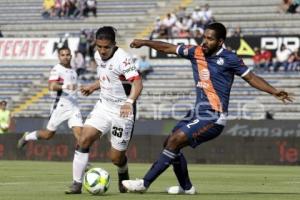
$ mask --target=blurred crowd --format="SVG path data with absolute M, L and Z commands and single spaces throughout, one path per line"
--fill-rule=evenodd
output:
M 209 4 L 206 4 L 202 7 L 197 5 L 192 12 L 188 13 L 186 7 L 180 7 L 176 12 L 172 13 L 167 13 L 164 18 L 157 17 L 154 25 L 154 29 L 151 34 L 150 39 L 157 38 L 187 38 L 191 37 L 196 38 L 201 38 L 203 34 L 206 25 L 210 23 L 215 21 L 212 10 L 210 8 Z M 284 71 L 300 71 L 300 56 L 299 49 L 293 51 L 288 48 L 283 44 L 276 52 L 275 56 L 272 55 L 272 52 L 264 48 L 260 49 L 257 47 L 254 48 L 255 54 L 252 58 L 253 63 L 255 70 L 260 71 L 267 71 L 271 72 Z M 283 0 L 281 5 L 279 7 L 280 12 L 291 13 L 296 13 L 300 11 L 300 0 Z M 242 31 L 240 26 L 228 29 L 227 37 L 243 37 Z M 229 50 L 232 50 L 231 47 L 228 47 Z
M 95 0 L 44 0 L 43 3 L 43 9 L 42 14 L 43 18 L 48 19 L 55 19 L 66 18 L 77 19 L 85 17 L 88 17 L 90 12 L 92 13 L 94 17 L 97 17 L 97 1 Z
M 154 23 L 154 29 L 151 34 L 150 39 L 157 38 L 187 38 L 191 37 L 196 38 L 201 38 L 203 34 L 206 25 L 215 21 L 212 10 L 210 8 L 209 4 L 197 5 L 192 11 L 188 11 L 185 7 L 181 6 L 175 12 L 166 14 L 164 18 L 157 17 Z M 283 44 L 276 52 L 275 57 L 268 49 L 262 48 L 254 47 L 255 54 L 252 58 L 253 64 L 255 69 L 261 71 L 300 71 L 300 56 L 299 49 L 292 51 Z M 77 18 L 88 17 L 91 12 L 94 17 L 97 17 L 97 0 L 43 0 L 43 10 L 42 15 L 45 19 L 66 18 Z M 91 80 L 95 79 L 96 65 L 94 58 L 95 41 L 94 34 L 94 30 L 85 29 L 80 31 L 79 36 L 79 44 L 72 61 L 72 65 L 76 70 L 79 76 L 83 79 Z M 300 13 L 300 0 L 282 0 L 281 4 L 278 7 L 278 11 L 282 13 Z M 134 60 L 143 78 L 147 80 L 147 74 L 153 71 L 145 55 L 140 57 L 134 56 Z M 242 31 L 239 25 L 238 27 L 229 28 L 227 36 L 230 37 L 242 37 Z M 3 36 L 0 29 L 0 37 L 4 37 Z
M 252 58 L 253 63 L 255 71 L 267 71 L 271 72 L 284 71 L 286 72 L 291 71 L 300 71 L 300 48 L 296 49 L 298 50 L 293 51 L 286 47 L 287 46 L 283 44 L 277 49 L 276 54 L 276 55 L 273 59 L 272 53 L 264 48 L 261 49 L 257 47 L 254 48 L 255 54 Z
M 300 0 L 282 0 L 278 7 L 278 12 L 283 13 L 292 13 L 290 14 L 300 13 Z
M 185 7 L 181 7 L 174 13 L 167 13 L 165 17 L 162 20 L 159 16 L 154 23 L 154 30 L 152 31 L 151 38 L 162 38 L 185 37 L 201 37 L 204 31 L 206 25 L 214 21 L 215 20 L 213 16 L 212 10 L 210 9 L 209 4 L 205 4 L 203 7 L 199 6 L 196 6 L 192 13 L 188 13 Z

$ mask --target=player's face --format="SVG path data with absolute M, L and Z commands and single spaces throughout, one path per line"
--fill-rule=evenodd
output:
M 221 46 L 222 48 L 223 40 L 221 39 L 217 39 L 215 31 L 210 29 L 206 29 L 203 36 L 203 41 L 201 46 L 202 46 L 203 51 L 206 56 L 209 56 L 216 52 Z
M 103 39 L 98 39 L 97 41 L 96 39 L 96 44 L 97 50 L 99 53 L 102 60 L 106 60 L 110 58 L 112 55 L 114 51 L 115 47 L 115 43 L 109 40 Z
M 60 51 L 58 56 L 59 58 L 60 63 L 64 66 L 68 67 L 70 66 L 71 58 L 72 58 L 71 53 L 69 50 L 65 49 L 64 49 Z

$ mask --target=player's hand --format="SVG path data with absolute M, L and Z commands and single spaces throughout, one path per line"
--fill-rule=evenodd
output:
M 131 42 L 130 47 L 133 48 L 139 48 L 143 46 L 143 40 L 135 39 Z
M 81 92 L 84 96 L 88 96 L 93 93 L 94 90 L 93 89 L 91 86 L 81 86 L 80 89 Z
M 133 105 L 131 103 L 125 102 L 125 104 L 121 106 L 120 112 L 120 116 L 124 118 L 125 118 L 131 115 L 132 113 L 133 115 Z
M 286 104 L 286 103 L 290 102 L 294 102 L 293 101 L 294 98 L 287 92 L 283 90 L 280 90 L 278 91 L 274 94 L 273 95 L 279 100 Z

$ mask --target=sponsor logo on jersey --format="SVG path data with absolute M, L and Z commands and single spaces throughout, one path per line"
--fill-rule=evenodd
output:
M 218 66 L 219 65 L 223 65 L 224 63 L 224 59 L 223 58 L 219 58 L 217 61 Z
M 120 143 L 119 141 L 119 144 L 123 145 L 128 143 L 124 140 L 123 139 Z
M 196 86 L 197 87 L 205 89 L 208 88 L 209 85 L 205 82 L 201 82 L 199 81 Z
M 132 66 L 127 69 L 123 70 L 124 75 L 125 74 L 128 73 L 132 71 L 136 71 L 136 70 L 135 66 Z
M 130 61 L 127 57 L 124 62 L 123 60 L 123 64 L 125 65 L 125 67 L 128 65 L 130 65 Z
M 200 72 L 200 79 L 204 81 L 206 81 L 210 79 L 210 73 L 208 69 L 202 69 Z

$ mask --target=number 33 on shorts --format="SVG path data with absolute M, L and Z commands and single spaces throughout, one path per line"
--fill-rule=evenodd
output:
M 130 140 L 132 132 L 133 126 L 133 120 L 123 119 L 122 120 L 114 121 L 116 122 L 112 124 L 111 133 L 111 142 L 113 147 L 118 150 L 123 151 L 121 150 L 126 150 Z

